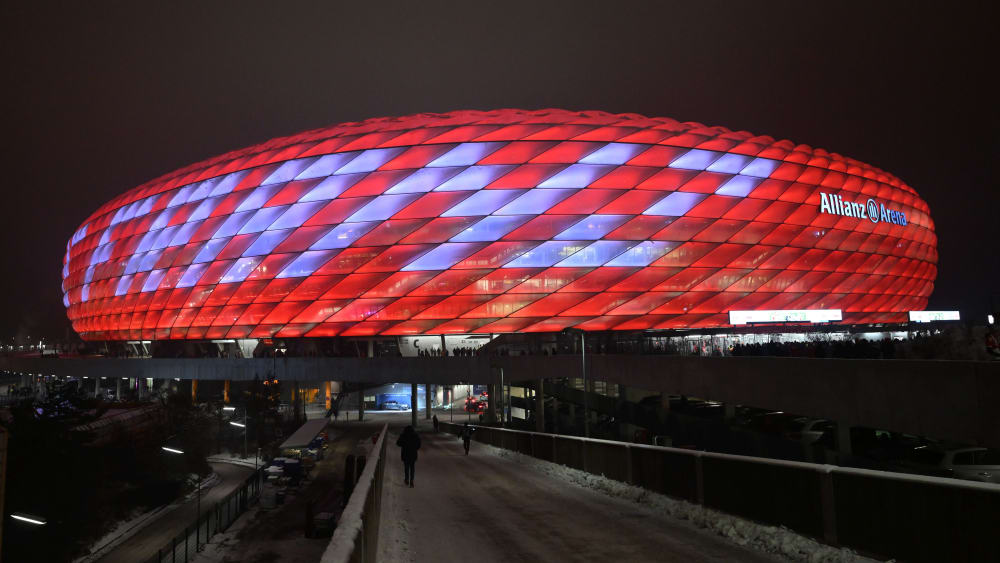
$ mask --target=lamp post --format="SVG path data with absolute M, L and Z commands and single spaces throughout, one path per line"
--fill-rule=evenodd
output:
M 200 543 L 200 528 L 201 506 L 201 493 L 202 477 L 200 473 L 198 473 L 197 492 L 197 504 L 196 527 L 196 551 L 200 551 L 199 541 Z M 161 449 L 169 453 L 183 455 L 185 451 L 165 446 L 162 446 Z
M 230 421 L 230 425 L 246 429 L 247 415 L 247 410 L 248 409 L 244 408 L 244 420 L 243 424 L 238 423 L 236 422 Z M 244 429 L 244 460 L 247 456 L 247 433 Z M 223 408 L 224 411 L 233 412 L 236 410 L 236 407 L 228 406 Z
M 230 421 L 230 425 L 243 429 L 244 437 L 244 460 L 247 456 L 247 435 L 248 433 L 246 429 L 247 427 L 246 420 L 247 422 L 246 415 L 245 415 L 243 424 L 235 421 Z

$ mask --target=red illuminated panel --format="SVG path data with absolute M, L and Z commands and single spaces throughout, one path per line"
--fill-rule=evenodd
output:
M 925 307 L 936 277 L 936 238 L 928 206 L 909 186 L 877 168 L 817 148 L 690 122 L 593 112 L 499 110 L 429 114 L 340 125 L 267 142 L 185 167 L 138 187 L 101 206 L 73 233 L 64 256 L 63 297 L 73 327 L 86 340 L 314 337 L 492 332 L 716 327 L 726 325 L 730 309 L 837 308 L 845 311 L 845 322 L 900 322 L 908 311 Z M 870 197 L 895 217 L 855 217 L 840 202 L 866 205 Z

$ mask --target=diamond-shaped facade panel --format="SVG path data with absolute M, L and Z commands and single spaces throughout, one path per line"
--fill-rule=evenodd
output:
M 87 340 L 311 337 L 527 331 L 639 329 L 725 326 L 729 309 L 843 309 L 845 323 L 904 321 L 906 311 L 924 308 L 936 278 L 936 238 L 928 207 L 912 188 L 877 168 L 824 150 L 697 123 L 596 112 L 498 110 L 374 119 L 301 133 L 209 159 L 144 184 L 103 205 L 84 222 L 68 242 L 62 274 L 64 298 L 73 327 Z

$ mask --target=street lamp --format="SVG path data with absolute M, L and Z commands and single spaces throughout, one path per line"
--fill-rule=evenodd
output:
M 20 521 L 28 523 L 34 525 L 46 525 L 47 523 L 46 519 L 42 517 L 27 514 L 23 513 L 11 513 L 11 518 Z
M 244 460 L 248 455 L 247 440 L 248 432 L 246 431 L 247 425 L 247 413 L 245 410 L 244 415 L 244 422 L 242 423 L 230 421 L 230 425 L 240 428 L 244 429 Z

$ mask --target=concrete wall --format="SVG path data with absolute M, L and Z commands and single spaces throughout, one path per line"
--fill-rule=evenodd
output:
M 475 440 L 627 483 L 771 525 L 780 525 L 830 544 L 909 561 L 1000 561 L 1000 544 L 994 540 L 996 517 L 1000 512 L 1000 486 L 949 479 L 907 475 L 804 463 L 783 461 L 483 427 L 476 427 Z M 458 435 L 461 425 L 442 423 L 443 430 Z

